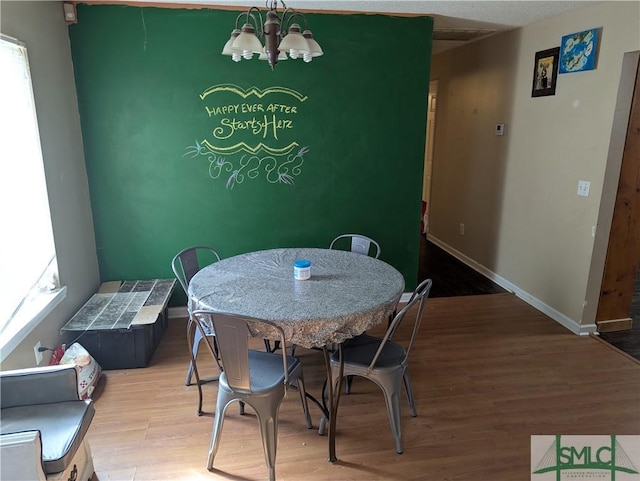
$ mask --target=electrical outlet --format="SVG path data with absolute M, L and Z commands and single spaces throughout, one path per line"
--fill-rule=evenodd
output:
M 33 347 L 34 351 L 36 363 L 39 366 L 43 359 L 43 355 L 42 352 L 38 351 L 41 346 L 41 342 L 39 340 L 36 345 Z
M 465 233 L 465 227 L 464 223 L 460 223 L 459 226 L 459 233 L 460 235 L 464 235 Z

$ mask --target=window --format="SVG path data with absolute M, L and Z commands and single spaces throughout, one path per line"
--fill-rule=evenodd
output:
M 0 39 L 0 122 L 0 223 L 2 230 L 0 237 L 0 323 L 0 346 L 3 359 L 31 330 L 53 300 L 61 300 L 55 249 L 38 127 L 26 47 L 20 42 L 2 35 Z

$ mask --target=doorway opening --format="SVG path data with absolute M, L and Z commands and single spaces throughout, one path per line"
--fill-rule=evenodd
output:
M 430 81 L 427 108 L 426 138 L 422 200 L 422 209 L 419 264 L 418 273 L 418 283 L 427 278 L 431 278 L 434 282 L 429 297 L 448 297 L 503 293 L 507 291 L 427 239 L 429 228 L 429 216 L 431 205 L 431 186 L 434 163 L 437 96 L 438 80 Z

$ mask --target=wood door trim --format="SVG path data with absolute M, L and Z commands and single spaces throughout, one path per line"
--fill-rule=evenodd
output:
M 634 91 L 625 141 L 617 195 L 615 203 L 600 295 L 596 318 L 596 323 L 613 320 L 628 318 L 634 290 L 636 274 L 640 263 L 640 68 L 637 68 Z

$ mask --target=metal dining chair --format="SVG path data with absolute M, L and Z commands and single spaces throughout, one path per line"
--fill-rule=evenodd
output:
M 369 255 L 372 257 L 379 258 L 381 251 L 380 245 L 374 240 L 366 236 L 359 234 L 342 234 L 333 239 L 328 249 L 336 249 L 347 246 L 350 247 L 350 251 L 358 254 Z M 291 350 L 291 355 L 295 354 L 296 345 L 293 343 Z M 350 380 L 347 384 L 350 385 Z
M 208 246 L 194 246 L 181 250 L 172 260 L 172 269 L 181 286 L 188 297 L 188 285 L 192 278 L 201 268 L 214 262 L 220 261 L 220 257 L 216 250 Z M 190 315 L 187 327 L 187 338 L 189 343 L 189 347 L 191 360 L 186 374 L 185 385 L 190 386 L 193 375 L 195 373 L 200 396 L 200 402 L 198 412 L 201 415 L 202 396 L 200 384 L 217 380 L 218 376 L 202 380 L 199 377 L 196 365 L 196 360 L 199 349 L 200 343 L 205 336 L 210 338 L 211 343 L 207 344 L 213 348 L 213 355 L 217 358 L 217 345 L 215 341 L 215 334 L 211 325 L 202 325 L 198 329 L 194 322 Z
M 381 251 L 380 245 L 374 240 L 366 236 L 358 234 L 342 234 L 333 239 L 328 249 L 336 249 L 347 246 L 350 247 L 350 251 L 358 254 L 369 255 L 372 257 L 379 258 Z M 291 355 L 295 354 L 296 345 L 292 343 L 291 350 Z M 351 380 L 347 380 L 347 390 L 350 389 Z M 278 349 L 280 347 L 276 344 L 274 350 Z M 265 342 L 269 351 L 270 345 Z
M 336 237 L 331 243 L 329 249 L 333 249 L 339 246 L 345 246 L 350 239 L 350 248 L 351 252 L 367 255 L 377 258 L 379 258 L 381 251 L 380 245 L 374 240 L 366 236 L 359 234 L 343 234 Z M 353 378 L 350 376 L 346 378 L 345 391 L 348 395 L 350 391 Z M 395 316 L 395 310 L 393 314 Z M 391 316 L 389 322 L 391 322 Z
M 334 249 L 347 244 L 350 240 L 350 248 L 351 252 L 367 255 L 377 258 L 379 258 L 381 251 L 380 245 L 374 240 L 366 236 L 359 234 L 343 234 L 336 237 L 330 244 L 329 249 Z
M 286 354 L 286 344 L 284 330 L 269 321 L 231 314 L 197 309 L 193 314 L 202 323 L 212 323 L 219 342 L 219 353 L 223 368 L 219 379 L 215 418 L 207 464 L 207 469 L 212 470 L 215 456 L 218 450 L 226 409 L 234 401 L 247 404 L 252 407 L 258 420 L 270 480 L 275 481 L 275 462 L 277 449 L 278 417 L 279 409 L 288 387 L 295 383 L 301 399 L 306 426 L 312 428 L 305 390 L 301 360 Z M 268 337 L 280 339 L 282 352 L 278 353 L 250 350 L 248 342 L 253 325 L 274 333 Z
M 405 389 L 412 417 L 417 416 L 408 370 L 408 357 L 417 335 L 420 326 L 426 303 L 432 284 L 432 279 L 427 279 L 419 284 L 414 291 L 409 301 L 395 316 L 382 339 L 363 334 L 345 342 L 342 349 L 343 369 L 343 376 L 359 376 L 371 380 L 381 388 L 384 394 L 387 408 L 390 426 L 395 439 L 397 453 L 403 453 L 403 445 L 400 414 L 400 393 L 403 383 Z M 394 335 L 408 312 L 417 305 L 417 309 L 411 334 L 408 341 L 402 343 L 394 341 Z M 340 361 L 339 352 L 334 352 L 330 357 L 331 369 L 335 380 L 338 376 L 340 368 Z M 323 417 L 319 431 L 323 433 L 323 426 L 326 421 Z

